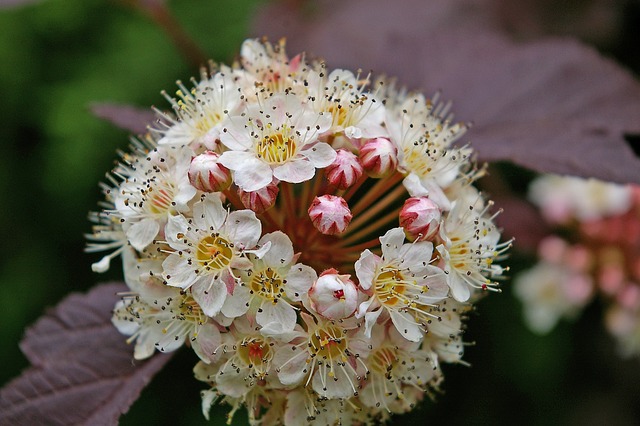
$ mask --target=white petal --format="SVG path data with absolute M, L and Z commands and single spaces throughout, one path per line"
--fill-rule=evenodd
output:
M 247 378 L 251 373 L 249 368 L 240 366 L 236 367 L 233 363 L 225 363 L 216 376 L 216 381 L 217 389 L 225 395 L 236 398 L 241 397 L 248 392 L 250 383 L 251 383 Z
M 234 116 L 224 121 L 223 130 L 220 134 L 220 140 L 228 149 L 236 151 L 244 151 L 250 149 L 254 143 L 251 139 L 251 131 L 246 126 L 246 117 Z
M 191 343 L 192 347 L 201 360 L 207 363 L 214 362 L 220 355 L 220 353 L 214 353 L 221 343 L 221 337 L 218 329 L 212 322 L 208 322 L 200 327 L 197 334 L 192 334 L 192 341 Z
M 335 150 L 329 145 L 326 143 L 322 142 L 314 145 L 312 148 L 301 151 L 301 154 L 308 158 L 312 165 L 316 168 L 324 168 L 328 166 L 334 162 L 336 158 L 337 154 Z
M 375 325 L 378 318 L 382 312 L 382 308 L 377 309 L 379 310 L 368 312 L 365 315 L 365 329 L 364 333 L 367 338 L 371 338 L 371 332 L 374 325 Z
M 188 262 L 188 258 L 177 254 L 178 253 L 173 253 L 166 258 L 163 262 L 163 275 L 168 285 L 185 289 L 192 285 L 198 278 L 192 266 Z
M 274 268 L 278 268 L 286 266 L 292 261 L 294 253 L 292 243 L 287 235 L 280 231 L 276 231 L 265 235 L 260 239 L 259 243 L 261 246 L 267 243 L 271 242 L 271 247 L 262 257 L 262 259 L 266 265 Z
M 216 231 L 221 229 L 227 216 L 227 211 L 223 206 L 219 194 L 206 194 L 202 201 L 195 203 L 193 209 L 193 216 L 194 222 L 199 229 L 204 229 L 208 230 L 212 227 Z
M 358 278 L 360 287 L 365 290 L 368 290 L 372 284 L 376 274 L 376 269 L 379 262 L 379 258 L 367 249 L 361 253 L 360 258 L 356 261 L 355 266 L 356 275 Z
M 459 276 L 457 272 L 451 271 L 448 276 L 448 283 L 451 290 L 452 295 L 457 301 L 461 302 L 465 302 L 469 299 L 470 295 L 470 290 L 469 286 L 464 279 Z
M 346 398 L 353 396 L 354 390 L 351 384 L 352 383 L 357 381 L 355 377 L 351 378 L 345 372 L 337 363 L 333 363 L 334 368 L 333 369 L 334 377 L 330 377 L 328 374 L 322 375 L 323 370 L 322 368 L 318 368 L 314 375 L 312 382 L 312 388 L 320 395 L 327 398 Z
M 262 231 L 261 223 L 256 217 L 255 212 L 248 210 L 239 210 L 230 213 L 227 219 L 224 230 L 226 234 L 236 245 L 240 249 L 250 249 L 256 246 Z
M 403 184 L 407 190 L 407 191 L 411 197 L 421 197 L 429 195 L 429 191 L 422 184 L 419 177 L 415 173 L 411 173 L 403 180 Z
M 408 340 L 414 342 L 418 342 L 423 339 L 423 334 L 419 326 L 411 316 L 411 315 L 405 312 L 399 312 L 395 310 L 389 310 L 391 319 L 395 327 L 402 336 Z
M 309 355 L 304 347 L 300 348 L 293 345 L 284 345 L 278 349 L 274 356 L 273 363 L 277 370 L 277 374 L 282 384 L 286 386 L 299 384 L 304 379 L 308 372 L 308 365 L 306 361 Z
M 380 238 L 383 256 L 386 261 L 400 258 L 400 250 L 403 245 L 405 238 L 405 234 L 403 228 L 399 227 L 398 228 L 394 228 L 386 232 L 384 236 Z
M 242 168 L 244 163 L 248 161 L 261 161 L 257 159 L 254 153 L 246 151 L 239 151 L 226 151 L 219 157 L 218 161 L 223 165 L 231 170 L 237 170 Z
M 190 226 L 185 217 L 181 215 L 177 215 L 175 216 L 169 216 L 168 221 L 165 227 L 165 237 L 170 246 L 177 250 L 186 250 L 189 248 L 188 244 L 184 242 L 184 236 L 187 232 L 187 230 Z
M 212 317 L 219 313 L 225 301 L 227 294 L 227 289 L 225 285 L 221 280 L 217 279 L 214 280 L 213 277 L 201 277 L 192 287 L 192 295 L 194 299 L 200 306 L 203 312 L 208 316 Z
M 296 314 L 294 308 L 281 301 L 277 303 L 264 302 L 256 315 L 256 319 L 257 323 L 263 326 L 275 322 L 282 324 L 283 331 L 289 330 L 290 331 L 294 329 L 296 322 Z
M 250 295 L 248 286 L 236 286 L 234 290 L 233 294 L 227 296 L 221 311 L 226 317 L 235 318 L 244 315 L 249 308 Z
M 141 221 L 136 223 L 129 227 L 126 233 L 128 239 L 130 243 L 137 251 L 141 252 L 150 244 L 151 244 L 160 229 L 159 222 L 152 218 L 146 218 Z
M 424 270 L 431 260 L 433 248 L 433 244 L 430 242 L 417 242 L 419 243 L 405 244 L 400 248 L 397 258 L 401 259 L 400 264 L 400 268 L 409 268 L 413 272 L 419 274 Z
M 287 296 L 293 301 L 300 301 L 303 295 L 306 295 L 313 284 L 317 279 L 317 272 L 312 268 L 303 264 L 297 264 L 292 267 L 286 277 L 285 291 Z
M 241 189 L 247 192 L 251 192 L 256 191 L 265 187 L 272 181 L 273 173 L 269 165 L 253 156 L 247 156 L 238 163 L 235 162 L 239 160 L 233 159 L 229 155 L 226 160 L 224 155 L 232 153 L 229 151 L 222 154 L 219 160 L 222 164 L 229 168 L 235 168 L 234 181 Z
M 273 176 L 282 181 L 293 183 L 301 183 L 310 180 L 315 174 L 315 167 L 311 162 L 303 158 L 298 158 L 289 161 L 273 169 Z

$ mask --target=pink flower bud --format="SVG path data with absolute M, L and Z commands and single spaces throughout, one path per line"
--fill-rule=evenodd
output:
M 406 200 L 399 214 L 399 220 L 400 224 L 406 231 L 414 236 L 422 235 L 422 238 L 428 239 L 436 233 L 438 229 L 441 216 L 441 211 L 437 205 L 430 199 L 426 197 L 413 197 Z
M 232 178 L 229 169 L 218 162 L 220 156 L 216 153 L 212 151 L 206 151 L 192 159 L 188 174 L 190 182 L 195 188 L 205 192 L 217 192 L 226 190 L 232 184 Z
M 358 305 L 358 292 L 355 283 L 350 279 L 350 275 L 339 275 L 335 269 L 330 269 L 323 272 L 308 292 L 312 307 L 321 315 L 330 320 L 337 320 L 349 317 L 354 313 Z
M 351 152 L 343 149 L 338 149 L 335 161 L 325 168 L 329 182 L 340 189 L 346 189 L 353 185 L 363 174 L 364 172 L 363 168 L 358 159 L 358 157 Z
M 322 234 L 329 235 L 336 235 L 344 232 L 351 221 L 352 215 L 346 201 L 341 197 L 330 195 L 324 195 L 320 197 L 315 197 L 308 210 L 309 216 L 313 224 Z
M 360 161 L 364 169 L 370 177 L 379 178 L 392 174 L 396 169 L 398 164 L 397 153 L 397 149 L 393 143 L 388 138 L 376 138 L 368 141 L 360 148 Z
M 278 182 L 275 178 L 272 182 L 265 187 L 253 192 L 246 192 L 241 189 L 238 189 L 238 194 L 244 206 L 258 214 L 262 213 L 274 206 L 279 192 Z

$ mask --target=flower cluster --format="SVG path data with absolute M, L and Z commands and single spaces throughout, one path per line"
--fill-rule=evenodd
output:
M 557 233 L 545 237 L 540 243 L 538 249 L 540 262 L 531 269 L 520 274 L 515 281 L 516 294 L 524 304 L 524 313 L 528 324 L 534 331 L 545 333 L 551 330 L 561 317 L 573 317 L 596 296 L 602 301 L 606 309 L 605 324 L 609 331 L 618 339 L 621 351 L 628 355 L 640 353 L 640 187 L 628 185 L 624 186 L 593 180 L 545 175 L 534 180 L 530 187 L 530 199 L 540 208 L 544 218 L 557 229 Z
M 158 122 L 125 153 L 104 188 L 106 208 L 92 217 L 95 223 L 89 251 L 111 250 L 92 267 L 99 272 L 108 269 L 113 257 L 122 256 L 128 292 L 113 311 L 113 324 L 135 344 L 134 357 L 140 359 L 188 345 L 199 356 L 194 375 L 210 387 L 202 393 L 205 417 L 218 398 L 236 408 L 247 406 L 251 423 L 277 424 L 342 424 L 382 422 L 392 414 L 409 411 L 442 381 L 441 363 L 461 362 L 463 317 L 484 290 L 496 290 L 503 270 L 498 263 L 511 243 L 501 242 L 491 205 L 471 184 L 481 173 L 471 162 L 472 149 L 453 145 L 465 133 L 466 125 L 452 123 L 448 105 L 397 89 L 391 83 L 343 70 L 328 71 L 323 63 L 306 60 L 303 55 L 287 58 L 283 45 L 247 39 L 235 66 L 212 66 L 188 89 L 181 82 L 175 98 L 165 94 L 174 112 L 158 112 Z

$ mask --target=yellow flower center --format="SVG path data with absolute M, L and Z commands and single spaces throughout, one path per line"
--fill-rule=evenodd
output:
M 385 346 L 376 350 L 369 356 L 368 363 L 371 370 L 375 372 L 380 374 L 387 375 L 393 368 L 398 358 L 396 351 L 393 347 Z
M 327 326 L 326 328 L 320 329 L 311 335 L 309 346 L 311 353 L 324 359 L 346 359 L 345 353 L 347 345 L 346 338 L 338 328 L 333 326 Z
M 172 184 L 167 183 L 157 188 L 150 186 L 144 193 L 147 209 L 151 214 L 158 215 L 164 215 L 171 209 L 174 196 L 175 196 L 175 190 Z
M 219 271 L 229 266 L 233 257 L 232 244 L 218 235 L 213 235 L 203 238 L 199 243 L 197 249 L 196 258 L 201 265 L 208 270 L 212 270 Z
M 292 137 L 285 136 L 281 133 L 272 134 L 264 136 L 263 139 L 258 142 L 256 149 L 258 157 L 270 164 L 283 164 L 293 157 L 296 153 L 296 143 Z
M 262 297 L 275 302 L 278 298 L 279 299 L 284 291 L 283 285 L 284 281 L 276 271 L 270 268 L 268 268 L 257 273 L 254 273 L 250 283 L 250 289 L 256 294 Z
M 404 294 L 410 285 L 415 285 L 415 282 L 406 280 L 403 276 L 400 270 L 393 268 L 386 269 L 378 275 L 375 281 L 375 293 L 379 301 L 384 305 L 390 307 L 398 304 L 407 305 L 407 298 Z

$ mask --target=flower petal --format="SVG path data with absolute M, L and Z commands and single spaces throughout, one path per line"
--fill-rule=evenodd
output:
M 367 249 L 361 253 L 360 258 L 356 261 L 355 266 L 356 275 L 358 278 L 360 287 L 365 290 L 369 289 L 373 283 L 376 274 L 376 270 L 380 260 L 377 256 L 373 254 L 370 250 Z
M 396 310 L 389 310 L 392 321 L 395 327 L 402 336 L 408 340 L 414 342 L 418 342 L 423 339 L 423 334 L 419 326 L 412 317 L 409 313 L 404 312 L 400 312 Z
M 312 148 L 301 151 L 301 154 L 307 158 L 315 168 L 324 168 L 328 166 L 334 162 L 336 158 L 337 154 L 335 150 L 331 146 L 323 142 L 315 144 Z
M 246 286 L 236 286 L 232 294 L 227 295 L 226 299 L 222 307 L 221 311 L 226 317 L 235 318 L 244 315 L 249 308 L 250 292 L 249 288 Z
M 285 291 L 287 296 L 293 301 L 300 301 L 302 296 L 307 293 L 313 284 L 317 279 L 317 272 L 312 268 L 303 264 L 295 264 L 290 270 L 286 277 Z
M 145 249 L 148 245 L 152 243 L 160 228 L 159 222 L 152 218 L 145 218 L 129 227 L 126 233 L 128 239 L 130 243 L 136 250 L 140 252 Z
M 176 253 L 172 253 L 164 260 L 162 265 L 163 269 L 163 276 L 169 286 L 179 287 L 185 289 L 191 286 L 198 278 L 194 270 L 190 264 L 187 257 L 180 255 Z
M 381 245 L 382 249 L 383 257 L 385 261 L 389 261 L 400 257 L 400 249 L 403 245 L 405 238 L 405 234 L 403 228 L 399 227 L 398 228 L 394 228 L 386 232 L 384 236 L 380 238 Z
M 265 235 L 260 239 L 259 244 L 262 246 L 271 242 L 271 246 L 267 252 L 262 257 L 262 259 L 268 267 L 279 268 L 287 266 L 292 261 L 294 253 L 292 243 L 287 235 L 280 231 L 276 231 Z
M 262 230 L 261 222 L 256 217 L 255 213 L 250 210 L 239 210 L 230 213 L 227 219 L 224 230 L 226 234 L 241 250 L 255 247 L 260 237 Z
M 219 313 L 224 303 L 227 296 L 227 289 L 225 285 L 221 280 L 210 277 L 201 277 L 192 287 L 192 295 L 194 299 L 200 306 L 203 312 L 208 316 L 212 317 Z
M 273 169 L 273 176 L 282 181 L 293 183 L 299 183 L 310 180 L 315 174 L 315 167 L 311 162 L 303 158 L 296 158 L 281 165 Z

